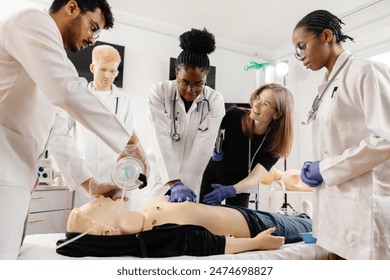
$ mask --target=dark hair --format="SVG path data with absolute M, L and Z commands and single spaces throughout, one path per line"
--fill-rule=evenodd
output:
M 202 30 L 192 28 L 191 31 L 188 31 L 182 34 L 179 39 L 180 41 L 180 46 L 183 50 L 179 55 L 176 61 L 176 71 L 179 67 L 183 67 L 187 70 L 189 67 L 200 68 L 204 71 L 208 72 L 210 68 L 210 62 L 208 56 L 208 54 L 212 53 L 215 49 L 215 39 L 214 35 L 208 32 L 205 28 Z
M 354 42 L 354 39 L 347 35 L 343 34 L 341 24 L 344 24 L 341 19 L 329 12 L 325 10 L 317 10 L 308 14 L 303 18 L 299 21 L 294 30 L 301 27 L 305 28 L 306 30 L 318 35 L 319 34 L 326 29 L 331 30 L 333 34 L 336 38 L 336 43 L 344 42 L 348 39 Z
M 113 27 L 114 23 L 114 19 L 111 11 L 111 7 L 110 6 L 106 0 L 74 0 L 77 4 L 80 9 L 82 14 L 83 14 L 88 11 L 93 12 L 98 8 L 101 10 L 104 16 L 105 20 L 105 24 L 104 29 L 108 29 Z M 61 8 L 67 4 L 70 0 L 54 0 L 51 5 L 49 9 L 49 12 L 54 13 L 58 12 Z

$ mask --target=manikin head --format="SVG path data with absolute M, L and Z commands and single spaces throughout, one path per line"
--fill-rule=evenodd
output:
M 94 44 L 99 36 L 102 29 L 108 29 L 113 27 L 114 20 L 111 11 L 110 7 L 106 0 L 54 0 L 49 8 L 49 12 L 56 24 L 62 36 L 64 47 L 70 51 L 75 52 Z
M 88 233 L 92 235 L 110 235 L 133 234 L 142 231 L 144 218 L 142 214 L 126 210 L 123 199 L 112 200 L 112 199 L 108 197 L 101 196 L 93 201 L 85 204 L 78 208 L 74 208 L 70 213 L 67 224 L 67 231 L 70 232 L 82 233 L 89 230 L 96 225 L 99 224 L 96 228 Z
M 121 62 L 121 57 L 117 49 L 111 46 L 107 45 L 100 45 L 93 48 L 92 53 L 92 62 L 90 65 L 90 70 L 94 78 L 93 83 L 93 87 L 97 90 L 103 91 L 107 91 L 112 89 L 112 85 L 115 79 L 119 73 L 118 68 Z

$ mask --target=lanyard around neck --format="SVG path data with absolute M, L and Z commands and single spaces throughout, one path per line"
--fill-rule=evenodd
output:
M 252 159 L 251 154 L 251 146 L 252 140 L 250 137 L 249 140 L 248 163 L 248 175 L 250 174 L 252 170 L 252 166 L 253 162 L 256 157 L 257 154 L 261 148 L 266 138 L 269 131 L 269 129 L 268 129 L 263 138 Z

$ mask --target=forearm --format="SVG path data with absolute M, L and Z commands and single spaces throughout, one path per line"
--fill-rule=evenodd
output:
M 68 188 L 72 191 L 79 187 L 80 184 L 92 176 L 91 172 L 88 168 L 84 160 L 76 146 L 72 137 L 69 132 L 70 131 L 69 127 L 68 116 L 62 109 L 58 109 L 48 142 L 47 148 L 56 161 L 57 166 L 61 172 L 61 174 L 65 179 Z
M 258 250 L 257 245 L 255 239 L 251 238 L 238 238 L 226 237 L 225 250 L 225 254 L 232 254 L 249 251 L 256 250 Z
M 250 174 L 245 178 L 239 182 L 234 185 L 235 188 L 237 193 L 240 193 L 250 188 L 255 185 L 256 185 L 260 182 L 266 181 L 270 181 L 268 179 L 272 177 L 273 179 L 273 175 L 266 170 L 261 164 L 257 164 Z
M 89 194 L 89 183 L 91 179 L 90 177 L 89 179 L 85 181 L 82 183 L 81 184 L 81 185 Z
M 275 227 L 262 231 L 256 237 L 250 238 L 234 238 L 226 237 L 225 254 L 230 254 L 243 252 L 247 251 L 258 250 L 270 250 L 279 249 L 284 243 L 285 238 L 280 236 L 273 236 L 272 234 L 276 231 Z
M 332 186 L 338 185 L 363 174 L 371 170 L 386 161 L 390 159 L 390 142 L 382 138 L 371 135 L 359 143 L 359 146 L 346 149 L 341 155 L 333 156 L 322 160 L 320 164 L 320 171 L 323 178 L 327 185 Z
M 179 182 L 181 182 L 181 179 L 176 179 L 174 180 L 168 181 L 166 184 L 169 186 L 171 186 L 176 183 Z
M 138 137 L 136 134 L 136 133 L 133 132 L 132 135 L 129 140 L 127 144 L 130 145 L 135 144 L 139 142 Z

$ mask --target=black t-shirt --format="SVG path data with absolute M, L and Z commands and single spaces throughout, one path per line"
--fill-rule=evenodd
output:
M 185 225 L 165 224 L 167 225 L 156 226 L 151 230 L 142 232 L 135 234 L 107 236 L 86 235 L 56 250 L 58 254 L 73 257 L 84 257 L 88 256 L 103 257 L 128 256 L 156 258 L 154 257 L 166 257 L 186 255 L 195 256 L 206 256 L 211 255 L 224 254 L 226 240 L 224 236 L 216 236 L 203 227 L 191 225 Z M 61 244 L 71 239 L 79 234 L 77 233 L 66 233 L 66 239 L 57 240 L 57 245 Z
M 248 172 L 249 139 L 245 136 L 242 130 L 242 118 L 249 109 L 234 107 L 226 112 L 221 124 L 221 129 L 225 129 L 225 138 L 223 142 L 222 149 L 224 152 L 223 160 L 221 162 L 224 168 L 229 170 L 229 171 L 238 175 L 238 177 L 243 178 L 247 177 Z M 253 160 L 254 154 L 260 145 L 265 135 L 254 135 L 251 145 L 251 159 L 253 159 L 251 170 L 259 163 L 266 169 L 269 171 L 279 158 L 274 154 L 264 151 L 264 148 L 270 140 L 266 138 L 262 146 Z

